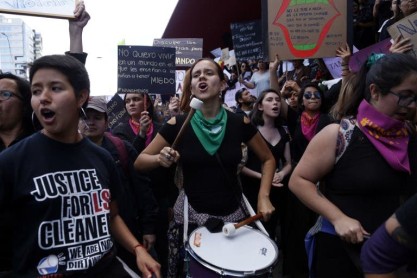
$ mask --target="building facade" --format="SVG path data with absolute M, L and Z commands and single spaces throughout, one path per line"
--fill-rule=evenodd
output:
M 34 60 L 42 55 L 42 39 L 41 35 L 27 25 L 22 19 L 14 18 L 8 18 L 0 14 L 0 68 L 2 72 L 10 72 L 27 79 L 28 77 L 28 67 Z

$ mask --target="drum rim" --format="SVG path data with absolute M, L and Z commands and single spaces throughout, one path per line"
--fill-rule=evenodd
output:
M 190 240 L 187 240 L 185 247 L 185 250 L 195 259 L 204 266 L 213 271 L 219 274 L 237 277 L 244 277 L 250 275 L 257 275 L 264 274 L 270 271 L 278 262 L 279 250 L 275 242 L 267 235 L 261 231 L 252 227 L 246 225 L 240 228 L 246 228 L 263 235 L 271 242 L 273 247 L 275 251 L 275 255 L 273 261 L 268 265 L 263 268 L 253 271 L 239 271 L 227 269 L 222 269 L 208 262 L 202 258 L 194 252 L 190 245 Z M 190 233 L 189 238 L 198 230 L 204 228 L 206 228 L 202 226 L 195 229 Z

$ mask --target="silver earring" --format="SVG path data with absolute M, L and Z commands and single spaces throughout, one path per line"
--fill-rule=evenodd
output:
M 87 116 L 85 111 L 83 107 L 81 107 L 80 110 L 80 115 L 82 119 L 87 119 Z
M 33 110 L 31 117 L 33 127 L 35 127 L 35 124 L 34 120 L 35 116 L 35 112 Z
M 33 125 L 34 130 L 38 130 L 42 128 L 41 127 L 39 121 L 36 116 L 34 110 L 31 115 L 32 127 Z

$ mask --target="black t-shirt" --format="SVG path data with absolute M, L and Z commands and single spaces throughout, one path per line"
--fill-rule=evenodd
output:
M 349 145 L 344 153 L 336 164 L 332 172 L 326 177 L 325 190 L 324 195 L 341 210 L 345 214 L 359 221 L 367 232 L 372 233 L 397 209 L 400 204 L 400 196 L 407 186 L 408 173 L 394 170 L 386 161 L 363 133 L 355 126 Z
M 283 127 L 277 127 L 281 137 L 280 141 L 274 145 L 272 145 L 264 138 L 263 138 L 270 150 L 274 157 L 276 164 L 276 168 L 278 169 L 287 162 L 284 156 L 285 148 L 286 144 L 290 141 L 289 135 Z M 257 207 L 257 202 L 258 194 L 260 186 L 260 180 L 257 178 L 246 176 L 248 175 L 240 174 L 243 190 L 251 205 L 255 208 Z M 245 166 L 248 168 L 257 172 L 261 172 L 262 170 L 261 163 L 254 153 L 249 150 L 248 153 L 248 158 L 247 162 Z M 274 194 L 277 194 L 279 188 L 275 187 L 271 188 L 270 196 L 271 202 L 273 198 L 275 198 Z
M 220 147 L 217 152 L 227 173 L 227 178 L 215 156 L 208 153 L 200 142 L 193 130 L 191 124 L 187 127 L 181 141 L 179 143 L 177 149 L 181 156 L 180 161 L 182 165 L 184 180 L 184 189 L 190 204 L 197 212 L 220 216 L 229 214 L 237 209 L 240 204 L 236 201 L 241 199 L 241 190 L 238 186 L 237 179 L 237 167 L 241 160 L 242 154 L 241 143 L 246 143 L 256 134 L 257 130 L 251 123 L 244 123 L 244 116 L 227 111 L 226 133 Z M 177 135 L 185 119 L 186 115 L 176 116 L 176 124 L 172 125 L 167 123 L 158 131 L 171 145 Z
M 5 204 L 13 216 L 13 269 L 16 275 L 32 277 L 51 274 L 73 273 L 77 271 L 84 271 L 91 268 L 113 249 L 113 243 L 109 229 L 110 202 L 116 199 L 119 186 L 119 179 L 113 159 L 107 151 L 95 145 L 86 139 L 74 144 L 65 144 L 51 139 L 40 133 L 36 133 L 4 151 L 0 155 L 0 204 Z

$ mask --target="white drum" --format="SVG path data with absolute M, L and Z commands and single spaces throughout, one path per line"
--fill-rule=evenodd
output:
M 192 277 L 208 277 L 230 276 L 237 277 L 256 276 L 271 272 L 278 259 L 278 249 L 275 243 L 270 238 L 260 231 L 248 226 L 244 226 L 236 230 L 233 236 L 226 237 L 222 232 L 216 233 L 211 233 L 204 227 L 198 228 L 191 233 L 186 248 L 190 255 L 208 270 L 202 274 L 202 268 L 197 268 L 190 267 L 189 271 Z M 212 276 L 208 274 L 213 271 L 218 275 Z

